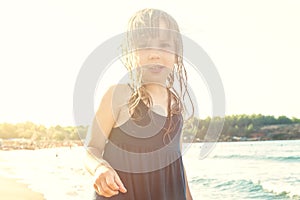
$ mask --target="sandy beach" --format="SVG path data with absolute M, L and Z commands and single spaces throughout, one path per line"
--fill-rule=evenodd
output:
M 0 198 L 4 200 L 45 200 L 44 195 L 37 192 L 32 191 L 25 183 L 22 183 L 15 178 L 9 178 L 5 176 L 1 175 L 0 176 Z M 11 156 L 4 156 L 6 152 L 4 151 L 0 151 L 0 170 L 3 172 L 7 172 L 3 174 L 10 174 L 12 170 L 11 166 L 7 165 L 5 165 L 11 161 L 6 158 L 11 158 Z
M 0 186 L 1 184 L 0 191 L 0 195 L 1 199 L 10 200 L 44 200 L 44 198 L 42 194 L 35 192 L 29 189 L 26 184 L 20 183 L 16 181 L 18 180 L 7 178 L 0 176 Z

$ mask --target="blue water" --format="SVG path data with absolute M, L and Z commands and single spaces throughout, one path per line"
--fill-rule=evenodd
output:
M 199 151 L 201 144 L 193 144 L 184 156 L 187 171 L 190 181 L 190 186 L 196 199 L 287 199 L 300 199 L 300 140 L 296 141 L 275 141 L 253 142 L 218 143 L 208 157 L 201 160 L 194 156 L 195 152 Z
M 261 200 L 286 199 L 300 199 L 300 140 L 295 141 L 274 141 L 252 142 L 217 143 L 208 156 L 204 158 L 200 158 L 200 152 L 203 144 L 199 143 L 190 145 L 186 144 L 185 152 L 183 158 L 192 194 L 195 200 L 225 199 L 257 199 Z M 91 199 L 93 178 L 86 172 L 83 166 L 84 150 L 81 146 L 71 149 L 67 148 L 47 149 L 31 151 L 22 150 L 14 151 L 0 151 L 0 175 L 20 178 L 22 182 L 29 184 L 32 189 L 43 193 L 47 200 L 74 200 Z

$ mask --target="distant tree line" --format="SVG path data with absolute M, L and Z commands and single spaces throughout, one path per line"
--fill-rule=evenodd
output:
M 260 114 L 254 114 L 250 115 L 242 114 L 240 115 L 233 115 L 225 116 L 223 128 L 221 134 L 223 137 L 226 136 L 230 137 L 234 136 L 243 137 L 249 137 L 253 133 L 255 133 L 260 130 L 261 127 L 271 125 L 279 125 L 296 124 L 300 124 L 300 119 L 293 117 L 291 119 L 285 116 L 273 117 L 275 116 L 267 116 Z M 219 117 L 215 117 L 212 121 L 212 118 L 208 117 L 205 119 L 194 118 L 186 121 L 184 125 L 184 129 L 183 135 L 187 136 L 191 135 L 195 138 L 204 139 L 208 129 L 209 125 L 214 126 L 214 123 L 218 123 L 223 120 Z
M 15 138 L 23 138 L 35 140 L 76 140 L 85 138 L 88 130 L 88 126 L 62 126 L 58 125 L 47 128 L 43 125 L 35 124 L 31 122 L 27 122 L 23 123 L 19 123 L 15 124 L 5 123 L 0 124 L 0 138 L 4 139 Z M 244 114 L 240 115 L 231 115 L 225 117 L 224 125 L 221 134 L 227 136 L 249 136 L 249 134 L 254 133 L 258 131 L 260 127 L 270 125 L 293 124 L 300 123 L 300 119 L 293 117 L 291 119 L 285 116 L 280 116 L 277 118 L 273 116 L 267 116 L 259 114 L 247 115 Z M 207 132 L 208 128 L 211 123 L 217 123 L 222 119 L 217 117 L 212 120 L 209 116 L 205 119 L 201 119 L 194 117 L 184 123 L 183 131 L 183 135 L 186 136 L 190 135 L 196 138 L 203 139 Z
M 87 129 L 88 131 L 88 126 L 65 126 L 65 127 L 58 125 L 47 128 L 43 125 L 33 124 L 35 123 L 30 122 L 27 122 L 23 123 L 19 123 L 15 124 L 5 123 L 0 124 L 0 138 L 4 139 L 15 138 L 22 138 L 36 140 L 61 140 L 59 141 L 66 140 L 78 140 L 86 137 Z

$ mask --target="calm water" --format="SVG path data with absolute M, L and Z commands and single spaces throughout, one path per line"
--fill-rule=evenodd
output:
M 189 145 L 188 150 L 184 155 L 184 161 L 192 193 L 195 200 L 200 199 L 231 199 L 300 199 L 300 140 L 295 141 L 276 141 L 252 142 L 217 143 L 210 155 L 204 159 L 199 159 L 199 154 L 202 144 L 195 144 Z M 22 182 L 28 183 L 32 189 L 44 193 L 47 200 L 74 200 L 91 199 L 91 195 L 93 191 L 92 184 L 92 177 L 84 170 L 83 163 L 84 150 L 82 147 L 72 148 L 47 149 L 32 151 L 0 151 L 0 175 L 22 178 Z

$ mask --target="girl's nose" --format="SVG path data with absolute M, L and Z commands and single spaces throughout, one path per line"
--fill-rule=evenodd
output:
M 160 59 L 160 55 L 159 52 L 155 51 L 151 51 L 150 53 L 149 51 L 149 55 L 148 58 L 152 60 L 153 59 Z

